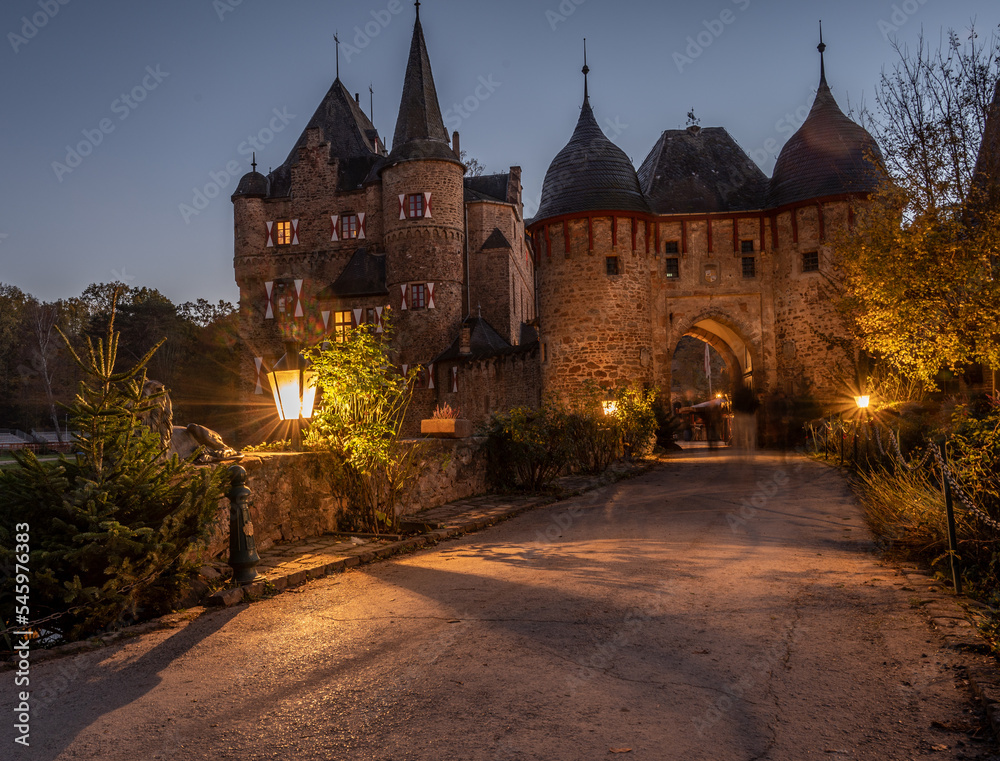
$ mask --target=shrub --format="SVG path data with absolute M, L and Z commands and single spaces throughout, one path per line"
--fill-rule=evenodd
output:
M 166 457 L 159 436 L 141 423 L 142 416 L 156 404 L 156 398 L 144 398 L 145 368 L 156 348 L 128 371 L 116 372 L 117 339 L 113 310 L 105 340 L 89 341 L 84 359 L 70 349 L 85 375 L 74 402 L 68 408 L 78 453 L 72 457 L 60 455 L 55 462 L 40 462 L 30 451 L 16 455 L 18 467 L 0 470 L 0 562 L 13 560 L 17 524 L 28 524 L 31 575 L 30 614 L 43 630 L 68 640 L 83 638 L 137 615 L 166 613 L 187 581 L 195 563 L 190 559 L 193 544 L 206 535 L 221 494 L 224 470 L 193 467 L 192 462 Z M 7 576 L 0 587 L 0 607 L 13 611 L 15 577 Z
M 317 387 L 322 393 L 320 408 L 314 415 L 305 439 L 306 446 L 329 451 L 341 462 L 341 478 L 335 486 L 351 507 L 358 511 L 362 528 L 373 533 L 386 529 L 395 530 L 398 524 L 398 510 L 415 470 L 415 449 L 401 442 L 401 430 L 412 395 L 417 369 L 404 376 L 398 373 L 391 358 L 387 333 L 384 339 L 362 327 L 353 330 L 345 343 L 325 343 L 306 352 L 315 374 Z
M 567 432 L 572 451 L 571 456 L 574 465 L 584 472 L 593 473 L 601 473 L 613 462 L 622 456 L 621 428 L 616 417 L 605 413 L 603 403 L 607 392 L 592 381 L 586 381 L 581 389 L 570 398 L 567 419 Z
M 617 390 L 617 406 L 614 414 L 621 429 L 624 451 L 627 457 L 643 457 L 649 454 L 655 444 L 655 436 L 657 429 L 657 422 L 654 410 L 657 400 L 658 393 L 656 389 L 643 389 L 627 387 Z
M 490 481 L 500 491 L 518 487 L 537 492 L 554 479 L 571 460 L 573 449 L 569 434 L 568 415 L 557 406 L 549 404 L 537 410 L 522 407 L 516 408 L 507 413 L 497 413 L 491 417 L 484 431 Z

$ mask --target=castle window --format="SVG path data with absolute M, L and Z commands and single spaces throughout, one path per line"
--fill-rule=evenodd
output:
M 744 279 L 752 279 L 756 277 L 756 265 L 755 267 L 756 258 L 752 256 L 742 258 L 742 275 Z
M 292 225 L 290 221 L 280 221 L 276 223 L 276 239 L 277 245 L 290 245 L 292 242 Z
M 754 240 L 741 240 L 741 253 L 745 255 L 754 253 Z
M 675 279 L 679 278 L 679 259 L 675 257 L 665 258 L 665 277 L 669 279 Z
M 424 283 L 410 285 L 410 290 L 408 306 L 410 310 L 419 310 L 427 308 L 427 289 Z
M 349 240 L 358 238 L 360 231 L 359 217 L 355 214 L 348 214 L 341 217 L 341 235 L 344 240 Z
M 406 199 L 407 217 L 411 219 L 419 219 L 425 217 L 425 198 L 423 194 L 409 194 Z
M 815 272 L 820 270 L 819 262 L 819 255 L 818 251 L 812 251 L 803 253 L 802 268 L 802 272 Z
M 675 255 L 680 253 L 678 241 L 666 241 L 664 247 L 664 253 L 670 255 Z
M 619 263 L 619 257 L 606 257 L 606 274 L 610 276 L 616 276 L 620 274 Z
M 333 312 L 333 326 L 331 336 L 336 343 L 346 343 L 349 338 L 352 325 L 352 314 L 350 310 Z

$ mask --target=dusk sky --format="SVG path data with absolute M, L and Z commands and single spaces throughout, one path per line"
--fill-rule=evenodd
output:
M 232 191 L 249 166 L 252 140 L 261 172 L 281 164 L 335 77 L 334 31 L 341 38 L 341 79 L 369 111 L 369 83 L 374 87 L 374 124 L 391 142 L 414 19 L 414 5 L 406 0 L 283 0 L 101 0 L 5 0 L 0 13 L 3 118 L 0 122 L 6 169 L 0 197 L 0 280 L 46 300 L 78 295 L 89 283 L 117 281 L 159 289 L 173 301 L 239 299 L 233 272 Z M 463 148 L 494 172 L 522 166 L 527 216 L 534 214 L 545 170 L 572 133 L 582 100 L 582 39 L 588 38 L 591 97 L 599 123 L 639 166 L 663 130 L 683 127 L 691 107 L 703 127 L 724 126 L 769 176 L 778 150 L 806 115 L 819 78 L 818 21 L 823 20 L 828 80 L 842 108 L 871 102 L 881 69 L 896 61 L 888 36 L 912 45 L 922 29 L 936 44 L 949 26 L 965 36 L 973 17 L 982 42 L 998 28 L 1000 8 L 995 0 L 719 0 L 688 2 L 581 0 L 424 0 L 421 14 L 446 127 L 460 130 Z

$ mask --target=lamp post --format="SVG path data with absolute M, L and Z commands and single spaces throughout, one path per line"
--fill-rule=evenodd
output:
M 870 395 L 860 395 L 855 397 L 855 402 L 859 411 L 859 416 L 864 413 L 867 422 L 867 415 L 870 402 Z M 857 469 L 858 463 L 857 456 L 858 430 L 858 422 L 857 419 L 855 424 L 854 445 L 854 455 L 853 460 L 855 469 Z M 866 459 L 867 457 L 867 437 L 866 439 Z
M 291 426 L 292 449 L 298 451 L 301 447 L 301 421 L 312 419 L 316 395 L 315 374 L 301 357 L 300 351 L 295 344 L 286 344 L 286 353 L 274 366 L 268 377 L 280 421 L 289 421 Z

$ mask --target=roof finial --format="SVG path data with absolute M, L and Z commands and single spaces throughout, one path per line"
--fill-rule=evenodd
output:
M 253 172 L 256 172 L 257 164 L 255 154 L 255 150 L 252 154 L 252 168 Z
M 419 12 L 420 4 L 421 6 L 420 0 L 416 0 L 415 4 L 417 21 L 419 21 Z
M 336 46 L 336 79 L 339 80 L 339 52 L 340 46 L 339 33 L 339 29 L 334 35 Z
M 823 42 L 822 31 L 822 22 L 820 19 L 820 41 L 817 49 L 819 51 L 821 58 L 821 73 L 820 86 L 823 87 L 828 86 L 826 81 L 825 70 L 825 61 L 824 56 L 827 45 Z
M 589 86 L 588 77 L 590 69 L 587 63 L 587 59 L 586 38 L 584 38 L 584 65 L 582 71 L 585 78 L 585 90 L 584 105 L 589 107 Z
M 370 120 L 374 126 L 374 119 L 373 98 L 374 92 L 373 87 L 373 83 L 370 83 L 369 92 L 370 90 Z

